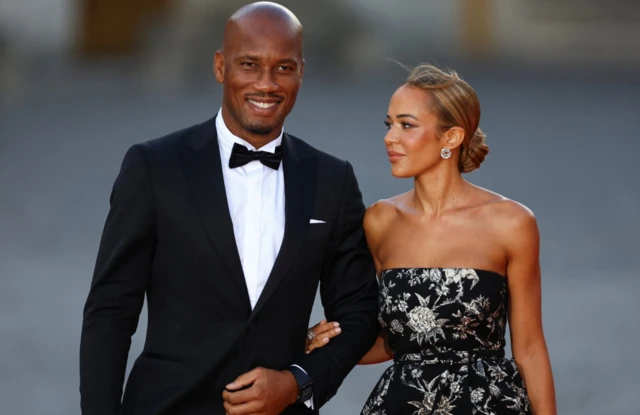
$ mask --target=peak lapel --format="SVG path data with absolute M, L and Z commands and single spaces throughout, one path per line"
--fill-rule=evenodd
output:
M 285 133 L 283 137 L 283 160 L 285 195 L 285 230 L 282 244 L 266 284 L 253 311 L 252 318 L 256 315 L 281 284 L 304 242 L 315 199 L 317 175 L 316 168 L 316 159 L 312 155 L 306 154 L 297 146 L 295 141 Z

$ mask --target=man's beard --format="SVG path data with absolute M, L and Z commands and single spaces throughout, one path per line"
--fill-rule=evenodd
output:
M 268 135 L 274 130 L 273 126 L 267 125 L 256 125 L 246 124 L 242 126 L 245 130 L 252 134 L 259 135 Z

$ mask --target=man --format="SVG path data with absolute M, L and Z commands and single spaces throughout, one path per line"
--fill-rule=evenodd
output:
M 365 242 L 362 224 L 364 208 L 351 165 L 319 151 L 283 131 L 284 120 L 293 107 L 303 77 L 302 28 L 297 18 L 284 6 L 261 1 L 241 8 L 225 24 L 223 48 L 215 54 L 214 70 L 217 81 L 223 85 L 223 104 L 217 116 L 206 122 L 130 148 L 113 187 L 110 210 L 103 233 L 91 289 L 85 306 L 80 355 L 81 403 L 83 415 L 303 414 L 314 413 L 335 394 L 343 379 L 371 347 L 377 335 L 375 270 Z M 305 355 L 305 337 L 318 283 L 327 319 L 339 322 L 342 334 L 322 348 Z M 135 332 L 146 292 L 148 307 L 148 326 L 144 350 L 134 364 L 121 402 L 122 388 L 131 336 Z

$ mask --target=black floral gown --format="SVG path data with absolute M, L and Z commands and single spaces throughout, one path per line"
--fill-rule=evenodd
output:
M 525 386 L 513 360 L 505 358 L 504 351 L 508 301 L 506 278 L 494 272 L 470 269 L 450 268 L 404 268 L 384 270 L 381 275 L 379 298 L 379 319 L 394 354 L 394 364 L 386 370 L 372 392 L 360 415 L 473 415 L 531 414 Z

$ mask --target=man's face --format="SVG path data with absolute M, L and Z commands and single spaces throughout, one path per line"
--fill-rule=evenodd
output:
M 232 132 L 242 138 L 265 143 L 279 135 L 286 117 L 293 108 L 303 77 L 302 39 L 300 34 L 277 22 L 257 20 L 251 24 L 236 24 L 231 31 L 227 33 L 223 50 L 216 52 L 214 67 L 216 78 L 223 86 L 223 112 L 227 112 L 225 121 Z

